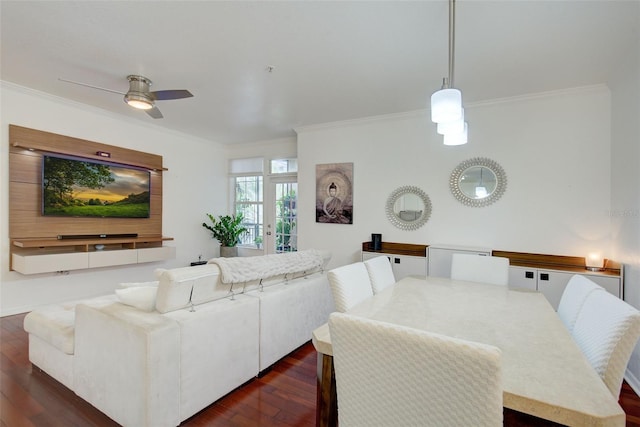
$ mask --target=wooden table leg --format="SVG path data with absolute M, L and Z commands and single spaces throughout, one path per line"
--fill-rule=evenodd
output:
M 335 373 L 333 365 L 333 357 L 331 356 L 318 353 L 318 357 L 322 356 L 322 360 L 321 373 L 317 383 L 317 400 L 316 423 L 316 427 L 335 427 L 338 425 L 337 406 L 337 400 L 335 378 Z

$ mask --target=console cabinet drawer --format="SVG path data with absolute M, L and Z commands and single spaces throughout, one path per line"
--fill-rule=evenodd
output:
M 113 250 L 90 252 L 89 255 L 89 268 L 105 267 L 109 266 L 133 264 L 138 263 L 137 250 L 133 249 L 127 250 Z
M 176 252 L 176 248 L 171 246 L 164 246 L 160 247 L 152 248 L 137 249 L 137 263 L 160 261 L 175 258 Z
M 23 274 L 35 274 L 62 271 L 68 271 L 88 268 L 89 264 L 89 254 L 85 252 L 79 252 L 77 253 L 43 254 L 41 255 L 23 255 L 15 253 L 12 254 L 12 269 Z
M 609 276 L 598 273 L 586 271 L 578 273 L 548 269 L 542 269 L 514 266 L 510 266 L 509 271 L 509 288 L 524 288 L 532 290 L 536 290 L 543 293 L 553 307 L 557 310 L 562 295 L 569 281 L 574 274 L 579 274 L 588 278 L 604 288 L 609 292 L 619 298 L 623 298 L 622 289 L 622 278 L 618 276 Z
M 37 250 L 32 250 L 21 253 L 13 252 L 11 260 L 11 269 L 25 275 L 84 269 L 91 268 L 106 267 L 160 261 L 175 258 L 175 247 L 166 246 L 148 248 L 109 250 L 86 252 L 75 252 L 71 251 L 56 253 L 42 253 Z
M 390 261 L 393 273 L 396 280 L 397 281 L 405 277 L 413 275 L 426 277 L 427 263 L 425 257 L 411 256 L 388 253 L 372 252 L 362 251 L 362 261 L 381 256 L 386 256 Z

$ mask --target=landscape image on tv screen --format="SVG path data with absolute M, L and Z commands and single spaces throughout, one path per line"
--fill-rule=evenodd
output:
M 127 166 L 67 157 L 44 155 L 43 159 L 42 202 L 44 216 L 136 218 L 148 218 L 150 213 L 150 174 L 148 170 Z

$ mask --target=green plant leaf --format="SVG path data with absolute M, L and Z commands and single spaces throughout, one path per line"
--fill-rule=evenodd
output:
M 207 216 L 211 222 L 211 224 L 203 222 L 202 226 L 211 232 L 212 237 L 218 240 L 222 246 L 232 247 L 238 245 L 240 236 L 249 231 L 242 224 L 243 218 L 243 214 L 233 215 L 220 215 L 217 220 L 212 214 L 206 213 Z

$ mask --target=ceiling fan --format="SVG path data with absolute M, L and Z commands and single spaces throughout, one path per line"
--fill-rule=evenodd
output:
M 152 118 L 157 119 L 164 118 L 159 109 L 155 105 L 155 101 L 180 99 L 194 96 L 187 90 L 172 90 L 150 91 L 150 87 L 153 83 L 148 78 L 138 75 L 129 75 L 127 78 L 129 82 L 129 89 L 127 93 L 79 82 L 58 78 L 62 81 L 92 88 L 119 94 L 124 95 L 124 102 L 133 108 L 145 110 Z

